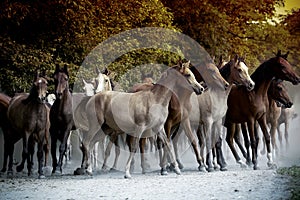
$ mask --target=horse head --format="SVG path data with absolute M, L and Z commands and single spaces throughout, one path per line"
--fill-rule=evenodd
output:
M 47 85 L 48 83 L 46 79 L 40 76 L 39 72 L 37 72 L 34 79 L 33 86 L 33 87 L 30 93 L 34 93 L 36 94 L 38 99 L 42 102 L 45 100 L 47 93 Z
M 293 69 L 289 62 L 287 61 L 287 57 L 289 53 L 288 51 L 286 54 L 282 55 L 280 50 L 279 50 L 275 57 L 270 59 L 271 63 L 272 62 L 273 67 L 272 71 L 273 70 L 275 74 L 276 79 L 277 78 L 291 82 L 294 85 L 298 85 L 296 84 L 300 83 L 300 78 Z
M 183 75 L 192 88 L 194 92 L 198 95 L 203 93 L 205 89 L 204 88 L 201 84 L 198 83 L 193 73 L 190 69 L 190 61 L 186 62 L 180 62 L 176 65 L 171 68 L 173 68 L 177 70 L 181 75 Z
M 104 91 L 111 91 L 112 89 L 112 87 L 110 79 L 107 74 L 109 74 L 109 73 L 106 68 L 104 72 L 106 73 L 101 73 L 101 71 L 96 68 L 97 76 L 97 77 L 93 79 L 94 84 L 95 92 L 96 93 Z
M 95 90 L 94 83 L 88 82 L 83 79 L 81 80 L 83 80 L 83 84 L 84 84 L 83 88 L 85 91 L 85 95 L 88 96 L 93 96 L 95 94 Z
M 237 55 L 235 55 L 234 59 L 229 62 L 230 66 L 230 71 L 231 71 L 230 75 L 229 80 L 238 85 L 242 85 L 246 86 L 247 90 L 250 91 L 253 89 L 254 89 L 255 84 L 251 78 L 248 72 L 248 68 L 244 61 L 244 58 L 242 58 Z
M 63 92 L 69 90 L 69 83 L 68 85 L 69 76 L 67 66 L 68 65 L 64 65 L 63 69 L 62 67 L 61 69 L 59 65 L 56 65 L 56 69 L 53 78 L 54 76 L 55 86 L 55 93 L 57 98 L 60 99 L 61 99 Z
M 293 103 L 292 103 L 290 98 L 288 94 L 288 92 L 281 79 L 273 79 L 268 90 L 268 96 L 269 94 L 271 98 L 276 101 L 276 102 L 279 107 L 282 103 L 285 108 L 288 108 L 292 107 Z

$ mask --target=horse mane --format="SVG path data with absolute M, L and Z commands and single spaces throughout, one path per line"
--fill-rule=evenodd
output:
M 36 99 L 36 98 L 38 95 L 38 93 L 36 89 L 35 90 L 35 85 L 33 85 L 30 90 L 29 94 L 26 99 L 22 100 L 22 103 L 27 104 L 32 100 Z
M 264 79 L 265 81 L 267 76 L 267 78 L 271 78 L 273 77 L 273 73 L 269 73 L 272 72 L 272 68 L 271 68 L 274 64 L 274 60 L 278 58 L 276 57 L 274 57 L 264 62 L 255 70 L 251 76 L 251 79 L 256 83 L 259 83 L 264 81 Z M 256 85 L 258 84 L 254 84 Z
M 231 60 L 224 65 L 224 66 L 219 69 L 219 70 L 221 74 L 224 78 L 226 80 L 228 80 L 229 75 L 230 77 L 231 71 L 231 65 L 233 64 L 234 60 Z M 240 63 L 240 60 L 239 61 Z

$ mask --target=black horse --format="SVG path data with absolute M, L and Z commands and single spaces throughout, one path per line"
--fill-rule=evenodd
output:
M 53 168 L 52 173 L 55 173 L 58 168 L 62 174 L 62 165 L 63 159 L 67 146 L 67 141 L 70 134 L 70 131 L 75 129 L 74 127 L 74 123 L 72 109 L 72 97 L 71 93 L 69 89 L 69 82 L 68 84 L 69 77 L 68 70 L 66 64 L 62 69 L 57 65 L 54 75 L 56 100 L 54 102 L 50 110 L 50 122 L 51 148 L 52 162 Z M 57 163 L 57 160 L 56 154 L 57 142 L 58 139 L 61 143 L 59 149 L 59 159 Z

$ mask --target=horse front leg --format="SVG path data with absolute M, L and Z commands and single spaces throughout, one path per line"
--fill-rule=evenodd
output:
M 211 120 L 207 120 L 205 124 L 204 122 L 204 133 L 205 137 L 206 151 L 206 158 L 207 170 L 208 172 L 212 172 L 214 169 L 212 161 L 212 133 L 212 120 L 210 119 Z
M 174 150 L 169 138 L 167 136 L 164 129 L 163 128 L 159 131 L 158 132 L 158 137 L 159 137 L 161 141 L 164 146 L 163 157 L 161 163 L 161 174 L 163 175 L 167 175 L 167 169 L 166 171 L 167 165 L 167 156 L 169 156 L 171 161 L 171 163 L 174 167 L 174 170 L 176 174 L 180 175 L 181 173 L 180 168 L 179 170 L 178 164 L 176 161 Z
M 251 164 L 250 148 L 250 143 L 248 135 L 247 127 L 246 123 L 241 123 L 241 127 L 244 140 L 244 144 L 246 148 L 246 158 L 245 156 L 246 160 L 246 163 L 249 167 Z M 257 129 L 258 128 L 254 129 L 257 130 Z
M 113 171 L 117 169 L 117 164 L 120 154 L 120 148 L 118 140 L 118 136 L 116 136 L 114 144 L 115 144 L 115 158 L 113 166 L 110 170 L 111 171 Z
M 105 150 L 104 159 L 102 167 L 102 171 L 105 172 L 109 171 L 108 170 L 107 161 L 110 155 L 111 150 L 114 142 L 113 139 L 114 138 L 110 138 L 107 146 Z
M 278 156 L 279 152 L 278 146 L 277 146 L 275 134 L 276 134 L 276 128 L 278 124 L 278 119 L 276 118 L 277 119 L 273 119 L 271 122 L 271 126 L 270 133 L 272 145 L 272 150 L 273 156 Z
M 41 178 L 45 178 L 43 170 L 44 158 L 44 151 L 43 153 L 44 147 L 44 143 L 43 138 L 40 138 L 40 142 L 39 140 L 38 145 L 37 155 L 38 163 L 38 172 L 40 180 Z
M 238 164 L 243 168 L 247 167 L 247 166 L 240 158 L 235 148 L 234 143 L 234 136 L 236 132 L 235 133 L 236 128 L 236 124 L 234 123 L 227 123 L 227 130 L 226 141 L 235 159 Z
M 176 160 L 177 164 L 178 162 L 179 169 L 183 169 L 184 167 L 181 161 L 180 162 L 179 152 L 178 148 L 179 138 L 181 134 L 181 132 L 177 131 L 177 133 L 172 140 L 175 154 Z
M 254 166 L 253 167 L 254 170 L 260 169 L 258 168 L 257 157 L 257 144 L 255 134 L 255 124 L 254 119 L 249 121 L 248 120 L 247 125 L 248 129 L 251 143 L 252 153 L 252 162 Z
M 60 145 L 59 148 L 59 158 L 57 166 L 59 168 L 60 172 L 61 173 L 62 173 L 63 159 L 65 155 L 67 147 L 67 143 L 70 135 L 71 127 L 67 127 L 63 133 L 63 140 L 62 140 Z
M 56 172 L 57 164 L 56 149 L 57 145 L 57 141 L 56 132 L 55 134 L 51 134 L 51 149 L 52 165 L 52 174 L 55 174 Z
M 124 178 L 129 178 L 127 179 L 131 178 L 130 170 L 132 162 L 132 160 L 135 154 L 138 147 L 139 141 L 139 137 L 131 137 L 129 145 L 130 154 L 126 164 L 125 170 L 125 174 Z
M 195 136 L 192 132 L 189 118 L 188 118 L 181 122 L 183 126 L 183 129 L 185 133 L 192 145 L 197 161 L 199 165 L 198 167 L 199 171 L 203 171 L 204 172 L 206 171 L 205 168 L 203 161 L 203 159 L 200 154 L 200 151 L 199 151 L 197 138 Z
M 267 163 L 268 167 L 275 168 L 276 166 L 276 164 L 274 164 L 271 151 L 270 138 L 270 134 L 268 133 L 266 119 L 265 114 L 262 118 L 258 119 L 258 122 L 260 126 L 264 136 L 266 144 L 267 151 L 267 155 L 268 161 Z

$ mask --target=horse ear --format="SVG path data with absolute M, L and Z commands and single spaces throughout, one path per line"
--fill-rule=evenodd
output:
M 40 75 L 38 74 L 40 74 L 39 70 L 37 70 L 34 77 L 34 82 L 38 79 Z
M 96 74 L 98 75 L 100 72 L 101 74 L 101 72 L 97 66 L 95 69 Z
M 278 50 L 277 54 L 275 55 L 278 57 L 282 56 L 281 55 L 281 50 Z
M 237 62 L 239 57 L 237 56 L 239 55 L 235 54 L 234 59 L 235 64 Z
M 59 72 L 60 71 L 60 67 L 59 64 L 56 64 L 55 73 Z
M 289 56 L 289 51 L 285 54 L 281 56 L 286 60 L 287 60 L 288 54 Z
M 87 84 L 87 83 L 84 78 L 82 80 L 85 85 Z

